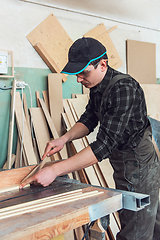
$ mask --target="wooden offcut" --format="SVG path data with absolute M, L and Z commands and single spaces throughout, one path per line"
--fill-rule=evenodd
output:
M 103 23 L 100 24 L 88 32 L 83 36 L 87 37 L 91 37 L 97 39 L 99 41 L 106 47 L 107 51 L 108 58 L 108 62 L 110 66 L 111 67 L 115 69 L 119 68 L 122 64 L 122 61 L 117 51 L 115 46 L 112 41 L 111 37 L 109 35 L 109 31 L 107 31 L 107 30 Z
M 27 36 L 27 38 L 32 45 L 47 65 L 53 73 L 54 72 L 60 73 L 60 72 L 66 64 L 67 63 L 68 55 L 68 51 L 71 45 L 72 45 L 72 41 L 71 39 L 60 23 L 54 15 L 55 14 L 51 14 L 31 31 Z M 61 76 L 63 80 L 64 81 L 68 80 L 64 74 Z

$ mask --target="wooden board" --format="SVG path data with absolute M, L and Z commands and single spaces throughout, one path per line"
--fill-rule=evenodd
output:
M 144 42 L 140 41 L 130 40 L 128 38 L 127 43 L 127 73 L 129 74 L 139 82 L 139 83 L 144 84 L 156 84 L 156 44 L 152 43 Z
M 25 151 L 28 163 L 30 164 L 28 165 L 36 164 L 37 162 L 37 161 L 33 148 L 32 142 L 31 135 L 29 131 L 28 127 L 24 113 L 23 112 L 24 118 L 24 126 L 23 125 L 22 108 L 22 102 L 20 97 L 20 93 L 18 92 L 16 92 L 15 110 L 16 117 L 19 133 L 20 131 L 21 138 L 21 140 L 23 135 L 23 144 Z M 23 126 L 24 127 L 24 131 L 23 128 Z
M 51 14 L 31 31 L 27 36 L 27 38 L 51 70 L 51 71 L 60 73 L 60 72 L 66 64 L 67 63 L 68 55 L 68 51 L 73 42 L 69 36 L 55 16 Z M 66 77 L 67 76 L 63 75 L 63 81 L 66 81 Z
M 44 91 L 42 91 L 43 97 L 45 103 L 49 113 L 50 113 L 49 102 L 49 97 L 48 90 Z
M 48 73 L 48 83 L 49 99 L 49 103 L 51 116 L 53 120 L 53 122 L 56 128 L 58 135 L 61 136 L 62 134 L 61 114 L 63 111 L 63 103 L 62 88 L 62 84 L 61 75 L 59 74 L 54 73 L 50 73 L 49 75 Z
M 143 88 L 145 96 L 147 108 L 148 114 L 149 116 L 159 121 L 160 121 L 160 85 L 156 84 L 141 84 L 142 89 Z
M 44 153 L 45 148 L 48 141 L 49 142 L 50 140 L 50 136 L 48 130 L 47 124 L 43 113 L 41 108 L 33 108 L 29 110 L 32 116 L 33 125 L 37 142 L 39 153 L 41 158 Z M 48 157 L 48 161 L 51 161 L 51 159 L 52 158 Z
M 102 43 L 106 48 L 107 49 L 108 61 L 109 65 L 115 69 L 119 68 L 122 64 L 123 64 L 121 59 L 112 41 L 106 28 L 103 23 L 97 26 L 84 35 L 86 37 L 92 37 L 96 39 Z
M 43 99 L 39 99 L 39 101 L 41 105 L 43 111 L 49 126 L 54 139 L 55 139 L 59 138 L 59 136 L 55 127 L 52 119 L 44 102 Z M 59 152 L 61 159 L 65 159 L 68 158 L 66 146 L 64 146 L 64 148 Z

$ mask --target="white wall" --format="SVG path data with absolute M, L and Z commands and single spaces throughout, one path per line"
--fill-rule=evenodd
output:
M 68 0 L 32 0 L 32 2 L 36 2 L 44 5 L 39 5 L 18 0 L 0 0 L 0 14 L 1 18 L 0 25 L 0 49 L 11 50 L 14 52 L 14 66 L 17 67 L 42 68 L 47 68 L 47 67 L 28 41 L 26 35 L 48 16 L 51 12 L 54 14 L 67 32 L 73 41 L 80 37 L 94 27 L 103 22 L 108 30 L 109 29 L 117 24 L 117 29 L 111 32 L 110 36 L 123 62 L 123 66 L 118 69 L 121 71 L 126 72 L 126 40 L 129 39 L 154 43 L 156 44 L 156 74 L 157 78 L 160 78 L 160 13 L 160 0 L 134 0 L 136 1 L 128 0 L 111 0 L 113 1 L 105 0 L 100 2 L 96 0 L 66 1 Z M 72 9 L 72 12 L 58 9 L 54 7 L 63 8 Z M 52 7 L 44 6 L 45 4 Z M 75 13 L 79 11 L 81 13 Z

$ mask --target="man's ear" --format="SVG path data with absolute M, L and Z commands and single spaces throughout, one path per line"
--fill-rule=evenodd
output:
M 107 67 L 107 63 L 108 59 L 102 59 L 100 62 L 102 72 L 105 71 L 106 71 Z

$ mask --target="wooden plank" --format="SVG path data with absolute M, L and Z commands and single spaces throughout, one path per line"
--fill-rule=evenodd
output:
M 60 69 L 49 54 L 47 53 L 45 49 L 42 45 L 41 43 L 37 43 L 34 47 L 34 48 L 46 64 L 53 73 L 60 73 L 61 71 Z M 67 78 L 65 74 L 61 74 L 62 81 L 64 82 L 68 79 Z
M 41 108 L 30 108 L 30 113 L 32 117 L 33 125 L 37 142 L 39 153 L 42 158 L 42 154 L 43 155 L 47 142 L 51 141 L 50 140 L 50 136 L 48 130 L 47 124 L 43 113 Z M 51 157 L 47 157 L 48 159 L 48 161 L 50 161 L 52 160 Z
M 36 96 L 36 99 L 37 107 L 40 107 L 39 100 L 40 96 L 39 91 L 37 91 L 35 92 Z
M 21 180 L 36 166 L 34 164 L 33 166 L 29 166 L 21 168 L 12 169 L 8 171 L 6 171 L 0 172 L 0 188 L 3 188 L 4 186 L 4 182 L 6 187 L 9 186 L 13 185 L 20 184 Z
M 34 47 L 38 52 L 51 70 L 55 72 L 55 71 L 60 72 L 66 64 L 68 60 L 68 51 L 73 42 L 69 36 L 55 16 L 51 14 L 31 31 L 27 36 L 27 38 Z
M 43 100 L 44 99 L 39 99 L 40 104 L 44 113 L 49 126 L 54 139 L 60 138 L 59 137 L 59 136 L 55 127 L 52 119 Z M 64 148 L 59 152 L 61 159 L 65 159 L 69 157 L 68 156 L 66 146 L 64 146 Z
M 106 47 L 107 51 L 108 58 L 108 62 L 110 66 L 116 69 L 120 67 L 122 65 L 122 61 L 112 41 L 106 28 L 103 23 L 102 23 L 97 26 L 84 35 L 86 37 L 92 37 L 98 40 L 99 41 Z
M 28 163 L 30 164 L 28 165 L 36 164 L 37 162 L 37 161 L 33 148 L 32 142 L 31 135 L 28 128 L 25 116 L 23 111 L 23 116 L 22 115 L 22 102 L 20 97 L 20 93 L 18 92 L 16 92 L 16 93 L 15 111 L 17 123 L 21 138 L 22 140 L 22 134 L 23 136 L 23 144 L 25 151 Z M 23 118 L 24 120 L 24 127 L 23 125 Z M 24 118 L 22 117 L 24 116 Z M 23 129 L 24 128 L 24 131 Z
M 141 84 L 156 84 L 156 44 L 152 43 L 139 41 L 131 40 L 127 39 L 127 73 L 131 75 L 134 78 Z
M 16 159 L 16 155 L 14 154 L 12 154 L 11 161 L 11 169 L 13 165 L 14 164 Z M 3 169 L 8 169 L 7 166 L 7 161 L 6 161 L 3 166 Z
M 28 127 L 28 128 L 31 133 L 30 119 L 28 109 L 26 95 L 24 91 L 23 96 L 23 103 L 24 111 L 26 119 L 26 120 Z
M 49 103 L 51 116 L 53 120 L 53 122 L 55 126 L 59 136 L 61 136 L 62 132 L 61 115 L 61 114 L 63 111 L 63 103 L 62 88 L 62 84 L 61 75 L 57 73 L 50 73 L 52 74 L 48 74 L 48 83 L 49 99 Z
M 16 154 L 15 167 L 16 168 L 20 167 L 20 140 L 18 135 L 17 137 L 17 143 Z
M 42 91 L 43 97 L 45 103 L 49 113 L 50 113 L 49 102 L 49 97 L 48 90 L 44 91 Z

